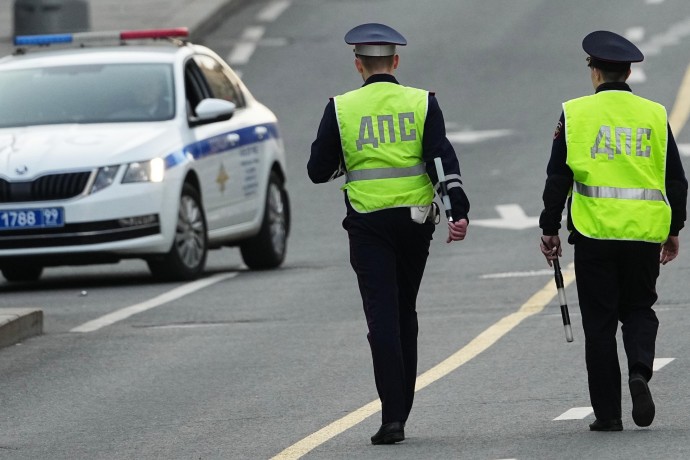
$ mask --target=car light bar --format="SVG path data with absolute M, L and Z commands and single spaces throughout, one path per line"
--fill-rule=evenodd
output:
M 184 27 L 176 28 L 139 30 L 100 32 L 87 32 L 56 34 L 30 35 L 14 36 L 14 46 L 45 46 L 53 44 L 86 43 L 91 42 L 135 40 L 148 39 L 157 39 L 177 37 L 188 37 L 189 33 L 188 28 Z

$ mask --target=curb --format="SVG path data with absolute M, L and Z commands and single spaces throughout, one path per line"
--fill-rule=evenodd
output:
M 43 310 L 32 308 L 0 308 L 0 348 L 6 347 L 17 343 L 23 340 L 43 333 Z

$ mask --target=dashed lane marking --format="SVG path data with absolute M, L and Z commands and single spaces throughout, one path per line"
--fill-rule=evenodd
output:
M 655 358 L 653 365 L 653 371 L 657 371 L 661 369 L 671 362 L 675 360 L 675 358 Z
M 564 413 L 557 417 L 553 419 L 554 421 L 563 420 L 580 420 L 585 418 L 594 412 L 592 407 L 576 407 L 570 409 Z
M 236 44 L 227 59 L 230 65 L 242 65 L 247 63 L 256 49 L 258 41 L 262 38 L 265 32 L 265 28 L 262 26 L 250 26 L 245 29 L 238 44 Z
M 557 292 L 553 283 L 549 282 L 522 305 L 518 311 L 504 317 L 482 332 L 469 343 L 448 358 L 422 374 L 417 379 L 415 391 L 418 392 L 425 387 L 447 375 L 489 348 L 524 320 L 543 311 L 555 296 Z M 381 409 L 380 401 L 377 399 L 333 422 L 327 426 L 297 442 L 276 455 L 272 460 L 298 459 L 339 434 L 361 422 Z M 573 263 L 563 272 L 564 288 L 574 282 Z
M 593 413 L 593 407 L 576 407 L 568 410 L 559 416 L 553 419 L 553 421 L 566 420 L 580 420 L 585 418 Z M 655 358 L 653 365 L 653 370 L 657 371 L 659 370 L 674 360 L 676 358 Z
M 257 16 L 257 20 L 263 22 L 274 22 L 291 4 L 291 2 L 287 0 L 278 0 L 270 3 L 263 9 L 259 12 Z
M 678 148 L 681 155 L 686 156 L 690 156 L 690 144 L 678 144 Z

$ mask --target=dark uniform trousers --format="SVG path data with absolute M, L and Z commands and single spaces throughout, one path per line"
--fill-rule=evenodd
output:
M 413 402 L 417 370 L 417 347 L 418 325 L 416 309 L 416 300 L 425 267 L 434 228 L 434 224 L 430 222 L 419 224 L 411 220 L 409 208 L 394 208 L 367 213 L 350 212 L 342 223 L 349 236 L 351 265 L 356 273 L 368 327 L 368 339 L 371 349 L 377 391 L 382 404 L 382 424 L 407 420 Z
M 585 349 L 590 398 L 596 418 L 602 420 L 621 419 L 621 373 L 618 358 L 616 336 L 618 321 L 622 322 L 621 331 L 630 373 L 639 373 L 651 379 L 655 349 L 655 343 L 659 322 L 652 307 L 657 299 L 655 284 L 659 274 L 659 244 L 629 241 L 596 240 L 577 235 L 575 242 L 575 274 L 586 344 Z

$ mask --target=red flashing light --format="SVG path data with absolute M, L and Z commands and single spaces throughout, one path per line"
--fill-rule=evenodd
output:
M 174 37 L 188 37 L 189 33 L 188 28 L 184 27 L 179 28 L 157 29 L 124 31 L 120 33 L 120 39 L 125 40 L 146 39 L 150 39 Z

